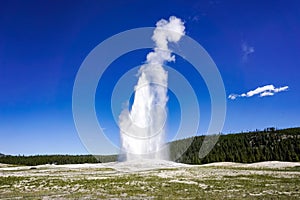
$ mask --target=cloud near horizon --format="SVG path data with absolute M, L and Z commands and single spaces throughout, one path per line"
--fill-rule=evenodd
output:
M 269 96 L 273 96 L 276 93 L 282 92 L 288 90 L 289 87 L 287 86 L 285 86 L 277 88 L 273 85 L 264 85 L 266 86 L 259 87 L 254 90 L 248 91 L 247 93 L 237 94 L 230 94 L 228 97 L 229 99 L 234 100 L 239 97 L 251 97 L 257 95 L 259 95 L 261 97 Z

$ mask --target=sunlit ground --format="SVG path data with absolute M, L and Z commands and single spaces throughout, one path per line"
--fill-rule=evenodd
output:
M 0 165 L 0 199 L 79 199 L 105 199 L 109 198 L 116 199 L 200 199 L 240 199 L 244 198 L 253 199 L 261 198 L 262 199 L 295 199 L 300 198 L 300 163 L 291 163 L 267 162 L 249 165 L 233 163 L 223 163 L 211 164 L 200 166 L 193 166 L 164 162 L 151 166 L 146 162 L 147 167 L 144 168 L 141 162 L 125 164 L 121 163 L 90 164 L 72 165 L 63 165 L 59 166 L 47 165 L 33 167 Z

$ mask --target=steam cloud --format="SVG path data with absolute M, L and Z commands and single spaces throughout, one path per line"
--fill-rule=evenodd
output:
M 287 86 L 277 88 L 276 89 L 274 85 L 267 85 L 265 86 L 256 88 L 255 90 L 252 90 L 246 93 L 240 94 L 230 94 L 228 97 L 228 98 L 233 100 L 239 97 L 251 97 L 255 95 L 259 95 L 261 97 L 269 96 L 273 96 L 276 93 L 288 90 L 289 87 Z
M 155 47 L 153 51 L 148 54 L 145 64 L 140 67 L 138 74 L 138 82 L 134 89 L 135 89 L 134 101 L 132 105 L 131 111 L 127 108 L 122 111 L 119 117 L 119 121 L 121 142 L 121 160 L 130 160 L 135 159 L 139 156 L 143 158 L 167 159 L 168 155 L 167 150 L 162 150 L 164 143 L 165 136 L 164 127 L 167 115 L 166 114 L 166 106 L 168 99 L 167 93 L 168 79 L 168 73 L 164 70 L 163 65 L 166 62 L 175 61 L 175 57 L 168 47 L 168 43 L 172 42 L 177 43 L 185 33 L 184 23 L 178 18 L 172 16 L 167 20 L 163 19 L 157 22 L 152 38 L 155 43 Z

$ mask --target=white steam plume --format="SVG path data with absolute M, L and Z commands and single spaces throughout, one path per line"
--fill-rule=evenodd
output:
M 138 75 L 139 76 L 137 84 L 135 87 L 134 101 L 131 110 L 125 109 L 120 113 L 119 120 L 122 153 L 121 151 L 121 159 L 129 160 L 142 157 L 143 158 L 168 159 L 166 154 L 162 150 L 164 143 L 164 124 L 166 120 L 166 104 L 168 100 L 167 94 L 168 78 L 168 73 L 164 70 L 163 65 L 166 62 L 175 61 L 175 56 L 171 55 L 171 51 L 168 47 L 169 42 L 177 43 L 185 33 L 184 23 L 178 18 L 172 16 L 167 20 L 163 19 L 157 22 L 152 38 L 155 43 L 155 47 L 153 51 L 148 54 L 145 64 L 140 67 Z

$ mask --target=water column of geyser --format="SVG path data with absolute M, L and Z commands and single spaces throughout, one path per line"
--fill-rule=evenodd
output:
M 175 61 L 175 56 L 171 55 L 171 51 L 168 47 L 169 42 L 177 43 L 184 34 L 184 24 L 181 19 L 171 16 L 168 20 L 162 19 L 156 23 L 156 27 L 153 33 L 152 39 L 155 43 L 155 47 L 153 51 L 148 54 L 145 64 L 140 67 L 138 74 L 138 81 L 135 87 L 134 100 L 132 105 L 131 112 L 128 107 L 122 111 L 119 117 L 119 121 L 121 142 L 121 153 L 119 159 L 120 161 L 139 159 L 168 159 L 168 150 L 163 148 L 165 141 L 165 123 L 167 116 L 167 110 L 166 106 L 168 99 L 167 93 L 168 87 L 168 72 L 163 67 L 163 63 L 168 62 Z

